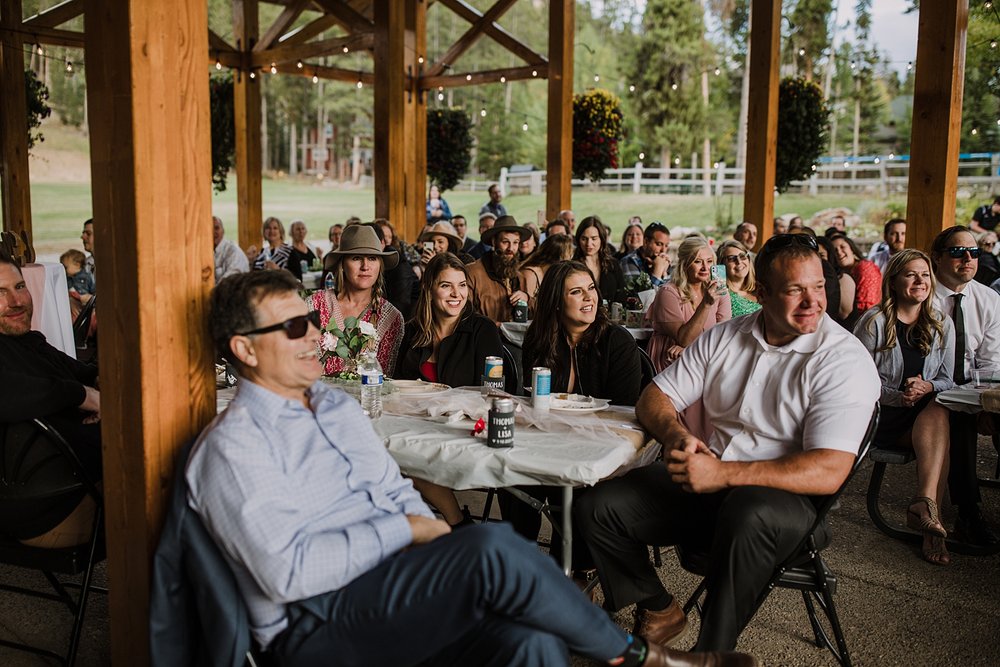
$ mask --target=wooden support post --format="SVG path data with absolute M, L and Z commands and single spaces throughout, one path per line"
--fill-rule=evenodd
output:
M 546 220 L 556 219 L 560 210 L 571 208 L 572 148 L 573 71 L 574 57 L 575 0 L 552 0 L 550 4 L 548 90 L 546 204 Z
M 749 85 L 750 89 L 747 129 L 747 161 L 743 219 L 754 223 L 759 231 L 756 250 L 773 234 L 775 168 L 776 162 L 781 0 L 754 0 L 751 7 L 751 44 Z
M 416 238 L 410 231 L 417 223 L 408 219 L 415 213 L 408 210 L 408 200 L 415 186 L 407 187 L 407 177 L 414 178 L 414 174 L 408 172 L 416 167 L 414 136 L 416 124 L 413 118 L 416 94 L 415 59 L 417 36 L 414 31 L 417 14 L 424 15 L 425 9 L 418 10 L 412 5 L 423 4 L 423 0 L 376 0 L 374 4 L 375 30 L 374 59 L 375 63 L 374 130 L 375 211 L 377 217 L 388 219 L 404 238 L 412 242 Z
M 258 0 L 233 0 L 234 38 L 245 68 L 234 73 L 234 107 L 236 140 L 235 165 L 237 184 L 238 230 L 238 244 L 245 249 L 251 245 L 262 246 L 262 207 L 261 96 L 259 72 L 251 79 L 249 70 L 253 49 L 259 35 Z
M 942 0 L 938 2 L 923 2 L 920 7 L 911 137 L 911 151 L 907 200 L 908 246 L 929 251 L 936 233 L 955 224 L 956 198 L 968 13 L 968 0 Z M 968 220 L 960 220 L 959 224 L 968 224 Z
M 404 55 L 404 64 L 408 73 L 413 75 L 407 77 L 406 85 L 403 152 L 405 161 L 405 205 L 404 218 L 397 228 L 406 240 L 415 242 L 426 221 L 427 175 L 427 99 L 429 92 L 420 87 L 420 76 L 424 67 L 428 64 L 426 52 L 426 15 L 427 3 L 423 0 L 414 0 L 406 3 L 406 29 Z
M 0 5 L 0 90 L 4 91 L 3 101 L 0 105 L 0 194 L 3 228 L 20 236 L 25 231 L 30 244 L 32 238 L 25 81 L 24 76 L 24 60 L 22 35 L 19 31 L 22 19 L 22 0 L 4 0 Z
M 102 287 L 100 348 L 102 429 L 112 664 L 139 667 L 149 664 L 149 593 L 152 552 L 158 542 L 178 449 L 200 431 L 216 413 L 213 361 L 206 320 L 209 292 L 214 283 L 213 252 L 209 227 L 212 212 L 208 75 L 204 57 L 207 50 L 207 12 L 204 0 L 87 0 L 85 12 L 89 119 L 96 248 Z

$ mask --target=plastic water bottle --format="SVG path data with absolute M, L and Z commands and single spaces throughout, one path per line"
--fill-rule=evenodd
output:
M 335 286 L 335 280 L 332 272 L 327 272 L 324 282 L 324 290 L 333 290 Z
M 373 420 L 380 418 L 382 414 L 382 391 L 384 378 L 382 369 L 374 352 L 366 352 L 363 356 L 358 368 L 361 379 L 361 407 L 366 416 Z

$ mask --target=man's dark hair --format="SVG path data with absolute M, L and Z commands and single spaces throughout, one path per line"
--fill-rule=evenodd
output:
M 816 238 L 808 234 L 781 234 L 773 236 L 763 245 L 754 262 L 754 266 L 758 288 L 762 287 L 768 291 L 772 291 L 771 276 L 774 263 L 779 259 L 803 259 L 811 257 L 819 257 Z
M 218 283 L 211 293 L 209 323 L 211 336 L 218 353 L 240 370 L 242 365 L 229 348 L 229 341 L 233 336 L 258 328 L 257 315 L 257 305 L 264 299 L 270 296 L 292 292 L 296 294 L 300 283 L 289 272 L 282 270 L 264 270 L 236 274 L 226 277 Z
M 83 224 L 83 229 L 85 229 L 87 225 L 93 225 L 94 222 L 92 218 L 91 219 L 87 219 Z
M 902 218 L 893 218 L 884 223 L 883 234 L 884 235 L 888 234 L 892 226 L 897 224 L 901 224 L 906 225 L 906 220 Z
M 461 218 L 463 220 L 468 221 L 465 215 L 459 214 L 454 214 L 451 219 L 453 220 L 457 218 Z
M 565 231 L 566 234 L 569 234 L 569 227 L 567 223 L 560 218 L 557 218 L 547 223 L 544 231 L 548 236 L 551 232 L 550 230 L 555 227 L 562 227 Z
M 993 204 L 1000 204 L 1000 195 L 995 195 L 993 199 Z
M 488 193 L 490 194 L 495 190 L 498 188 L 498 184 L 493 183 L 495 184 L 491 184 L 488 188 Z
M 655 232 L 663 232 L 669 236 L 670 234 L 669 230 L 666 226 L 659 222 L 653 221 L 644 229 L 644 240 L 651 240 Z
M 944 230 L 937 235 L 932 243 L 931 250 L 931 254 L 932 260 L 936 260 L 950 244 L 951 237 L 956 234 L 962 232 L 971 233 L 968 227 L 961 225 L 955 225 Z

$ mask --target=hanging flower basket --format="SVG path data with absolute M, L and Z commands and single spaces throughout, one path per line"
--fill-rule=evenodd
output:
M 573 96 L 573 162 L 572 167 L 573 177 L 579 179 L 587 178 L 595 182 L 602 180 L 606 169 L 613 169 L 619 166 L 619 144 L 623 137 L 623 117 L 619 98 L 604 89 L 590 89 L 584 93 Z

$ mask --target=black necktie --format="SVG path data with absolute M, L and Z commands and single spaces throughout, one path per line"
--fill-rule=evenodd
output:
M 965 295 L 959 293 L 951 295 L 955 300 L 953 313 L 952 317 L 955 325 L 955 333 L 956 337 L 955 350 L 955 365 L 953 375 L 954 382 L 960 385 L 965 383 L 965 371 L 964 367 L 965 361 L 966 339 L 965 324 L 964 315 L 962 307 L 962 300 Z

